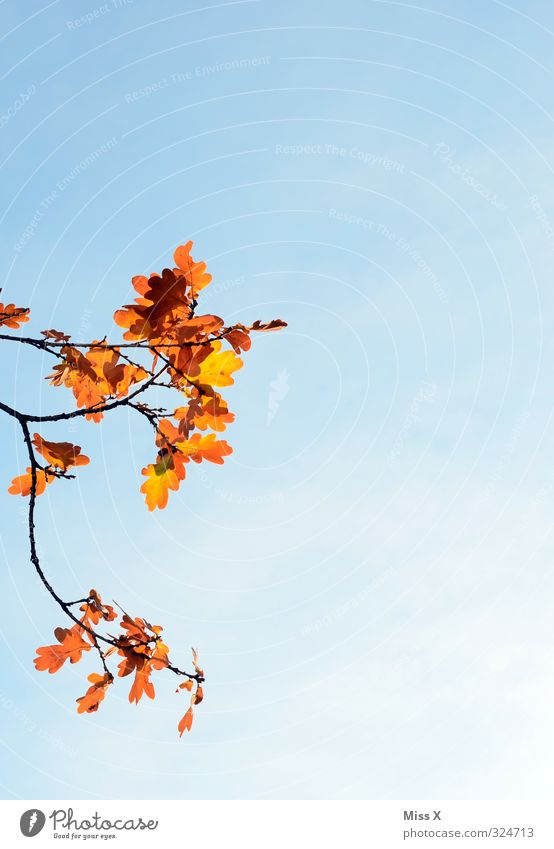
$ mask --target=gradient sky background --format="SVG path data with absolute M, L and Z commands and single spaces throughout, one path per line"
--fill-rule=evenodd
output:
M 258 337 L 228 397 L 238 418 L 226 435 L 236 451 L 224 467 L 196 466 L 166 511 L 148 514 L 139 492 L 141 467 L 154 458 L 148 424 L 121 409 L 99 426 L 81 422 L 42 428 L 45 438 L 77 442 L 94 461 L 71 483 L 58 482 L 38 504 L 39 539 L 45 567 L 65 599 L 80 597 L 92 586 L 130 611 L 162 624 L 176 663 L 187 665 L 190 644 L 198 645 L 209 682 L 192 734 L 180 740 L 175 726 L 185 707 L 172 675 L 157 674 L 157 700 L 130 707 L 125 684 L 113 688 L 97 715 L 77 716 L 75 702 L 97 664 L 92 656 L 51 676 L 35 672 L 31 658 L 63 620 L 28 564 L 24 502 L 4 492 L 26 461 L 12 421 L 1 419 L 2 603 L 2 783 L 4 798 L 549 798 L 552 794 L 554 428 L 552 75 L 554 68 L 554 10 L 549 2 L 355 2 L 245 0 L 209 5 L 197 2 L 3 2 L 0 6 L 1 277 L 4 300 L 31 305 L 35 332 L 51 326 L 84 338 L 117 337 L 112 311 L 130 299 L 130 276 L 163 268 L 176 245 L 190 238 L 215 277 L 202 306 L 231 320 L 285 318 L 288 331 Z M 30 412 L 72 409 L 70 393 L 46 387 L 50 358 L 2 344 L 2 399 Z

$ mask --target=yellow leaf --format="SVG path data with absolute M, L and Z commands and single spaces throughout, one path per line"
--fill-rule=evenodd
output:
M 169 490 L 178 491 L 180 478 L 176 472 L 173 466 L 172 458 L 169 456 L 159 461 L 155 464 L 150 464 L 143 469 L 142 474 L 148 478 L 141 487 L 141 491 L 145 496 L 146 503 L 150 511 L 157 509 L 164 509 L 168 501 L 168 494 Z M 184 467 L 181 478 L 184 477 Z
M 193 378 L 196 384 L 207 385 L 218 387 L 231 385 L 235 382 L 231 374 L 242 367 L 243 363 L 241 359 L 231 350 L 221 351 L 222 344 L 220 340 L 213 343 L 213 351 L 200 365 L 199 370 L 199 374 Z

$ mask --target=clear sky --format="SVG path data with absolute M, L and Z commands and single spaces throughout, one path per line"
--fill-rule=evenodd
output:
M 0 420 L 1 515 L 2 783 L 5 798 L 548 798 L 552 793 L 554 431 L 552 427 L 554 366 L 552 89 L 554 10 L 546 0 L 389 2 L 385 0 L 189 2 L 4 2 L 0 3 L 0 202 L 2 299 L 32 306 L 34 331 L 54 327 L 81 337 L 118 339 L 112 311 L 130 300 L 130 276 L 163 268 L 176 245 L 192 238 L 215 278 L 203 307 L 232 320 L 284 318 L 287 331 L 258 337 L 228 397 L 238 418 L 226 435 L 236 451 L 223 467 L 195 467 L 167 510 L 148 515 L 139 492 L 141 467 L 154 459 L 148 425 L 118 410 L 100 426 L 81 422 L 42 428 L 44 438 L 77 442 L 93 461 L 72 483 L 58 483 L 39 501 L 39 539 L 45 568 L 65 598 L 77 598 L 93 586 L 134 613 L 163 624 L 176 662 L 187 664 L 190 644 L 198 645 L 209 682 L 191 734 L 179 740 L 175 726 L 184 709 L 172 675 L 157 674 L 157 701 L 129 707 L 126 686 L 114 687 L 97 715 L 77 716 L 74 704 L 95 664 L 93 656 L 52 676 L 33 670 L 34 652 L 64 620 L 29 567 L 23 502 L 4 493 L 25 462 L 12 421 Z M 69 393 L 46 385 L 48 357 L 2 346 L 2 399 L 28 412 L 72 409 Z

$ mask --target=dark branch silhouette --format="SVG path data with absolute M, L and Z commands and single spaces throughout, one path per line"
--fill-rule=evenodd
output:
M 155 698 L 150 673 L 164 668 L 187 680 L 177 688 L 191 691 L 191 704 L 178 726 L 180 733 L 191 728 L 193 707 L 202 701 L 204 676 L 193 648 L 193 672 L 184 671 L 170 662 L 169 650 L 161 638 L 161 627 L 127 613 L 116 604 L 123 614 L 119 623 L 122 633 L 115 635 L 98 629 L 119 618 L 113 607 L 103 603 L 95 589 L 76 601 L 65 601 L 45 575 L 36 548 L 36 500 L 56 479 L 74 479 L 73 469 L 90 463 L 79 447 L 67 442 L 51 442 L 30 430 L 30 423 L 61 423 L 78 417 L 97 422 L 114 409 L 125 406 L 144 418 L 153 429 L 157 453 L 155 461 L 141 470 L 146 479 L 141 488 L 149 510 L 165 508 L 169 492 L 180 488 L 190 461 L 220 463 L 232 450 L 226 441 L 215 438 L 234 418 L 218 390 L 233 383 L 232 373 L 243 365 L 238 354 L 251 348 L 250 332 L 278 330 L 286 324 L 278 319 L 265 324 L 225 326 L 223 320 L 213 315 L 197 316 L 198 294 L 212 280 L 203 263 L 192 261 L 190 242 L 175 251 L 176 268 L 132 280 L 139 297 L 115 313 L 114 319 L 125 330 L 123 342 L 111 343 L 105 339 L 74 343 L 70 336 L 56 330 L 41 331 L 42 338 L 0 333 L 0 339 L 52 354 L 56 361 L 49 383 L 72 390 L 78 409 L 45 415 L 28 414 L 0 401 L 0 410 L 19 423 L 29 462 L 27 473 L 13 479 L 10 494 L 28 497 L 28 537 L 31 562 L 43 586 L 72 623 L 72 628 L 55 628 L 56 644 L 37 648 L 36 669 L 56 672 L 68 658 L 72 664 L 92 648 L 97 652 L 104 672 L 88 676 L 92 686 L 77 700 L 79 713 L 96 711 L 115 678 L 107 664 L 113 653 L 120 657 L 118 677 L 135 675 L 128 700 L 138 702 L 143 694 Z M 15 330 L 29 320 L 29 309 L 0 303 L 0 326 Z M 150 406 L 142 397 L 155 386 L 179 393 L 179 405 L 168 409 Z M 131 349 L 151 357 L 151 365 L 141 364 L 128 355 Z M 221 351 L 224 341 L 230 348 Z

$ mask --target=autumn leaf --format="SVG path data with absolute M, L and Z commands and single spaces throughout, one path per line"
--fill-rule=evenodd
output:
M 54 673 L 60 669 L 68 658 L 68 656 L 62 645 L 55 644 L 54 645 L 44 646 L 37 648 L 37 656 L 34 660 L 35 668 L 39 671 L 43 671 L 48 670 L 49 673 Z
M 91 684 L 85 695 L 76 700 L 78 706 L 76 711 L 80 714 L 87 712 L 90 713 L 97 711 L 100 704 L 104 698 L 108 687 L 113 681 L 113 677 L 108 673 L 101 675 L 97 673 L 93 673 L 88 676 L 88 680 Z
M 64 385 L 73 392 L 78 408 L 91 408 L 103 406 L 110 397 L 120 398 L 128 394 L 130 387 L 144 380 L 149 374 L 144 368 L 121 362 L 121 354 L 118 348 L 94 341 L 85 355 L 71 345 L 64 346 L 60 351 L 64 361 L 55 365 L 51 374 L 47 376 L 52 385 L 59 386 Z M 103 419 L 103 411 L 87 413 L 86 419 L 98 422 Z
M 147 378 L 150 374 L 144 368 L 127 363 L 121 360 L 121 353 L 119 348 L 105 345 L 100 343 L 88 351 L 85 356 L 88 364 L 92 367 L 96 389 L 106 399 L 111 396 L 118 397 L 124 397 L 132 386 Z
M 118 677 L 125 677 L 135 672 L 138 667 L 141 666 L 144 661 L 144 656 L 140 654 L 132 648 L 120 649 L 119 653 L 125 656 L 118 666 Z
M 166 418 L 159 421 L 156 441 L 161 450 L 158 456 L 158 462 L 145 467 L 141 473 L 148 478 L 141 486 L 149 510 L 164 509 L 168 502 L 168 495 L 170 490 L 176 491 L 186 475 L 185 465 L 191 459 L 198 463 L 205 459 L 216 464 L 223 464 L 223 458 L 232 453 L 232 449 L 225 440 L 217 441 L 214 433 L 204 436 L 195 433 L 189 440 L 183 440 L 179 431 Z
M 156 432 L 156 444 L 160 449 L 161 452 L 171 451 L 172 447 L 179 441 L 182 440 L 182 435 L 178 428 L 174 426 L 172 422 L 169 419 L 163 418 L 158 420 Z
M 28 308 L 16 307 L 13 303 L 5 305 L 0 302 L 0 325 L 12 329 L 18 329 L 20 325 L 29 321 L 29 315 L 30 311 Z
M 32 485 L 32 469 L 28 467 L 25 474 L 14 478 L 11 485 L 8 490 L 10 494 L 15 495 L 30 496 Z M 48 484 L 52 483 L 55 477 L 42 470 L 36 470 L 36 496 L 43 494 Z
M 234 384 L 234 373 L 244 365 L 239 355 L 252 349 L 252 332 L 276 331 L 287 325 L 279 319 L 264 323 L 226 325 L 223 318 L 211 313 L 196 315 L 199 295 L 212 279 L 204 264 L 191 257 L 192 241 L 177 247 L 174 256 L 175 266 L 154 274 L 133 276 L 134 302 L 116 311 L 114 318 L 128 344 L 108 342 L 107 337 L 71 344 L 71 336 L 53 328 L 42 331 L 38 339 L 19 338 L 19 342 L 58 355 L 48 379 L 52 386 L 67 388 L 73 395 L 78 413 L 88 421 L 100 422 L 109 409 L 124 405 L 132 416 L 135 410 L 155 433 L 155 461 L 142 468 L 142 489 L 149 511 L 166 507 L 170 491 L 176 491 L 186 476 L 186 464 L 206 461 L 221 465 L 233 450 L 227 442 L 216 437 L 235 419 L 217 389 Z M 91 649 L 99 653 L 104 672 L 88 675 L 89 689 L 76 700 L 78 713 L 96 713 L 114 679 L 107 666 L 117 655 L 118 677 L 132 679 L 128 701 L 137 704 L 144 697 L 155 698 L 153 677 L 165 668 L 187 679 L 176 690 L 189 693 L 190 706 L 177 725 L 180 735 L 192 728 L 194 707 L 202 703 L 204 674 L 196 649 L 191 650 L 194 673 L 181 670 L 171 662 L 161 627 L 122 611 L 119 628 L 109 625 L 121 616 L 93 589 L 76 601 L 62 601 L 45 578 L 38 558 L 32 502 L 28 522 L 33 563 L 42 581 L 73 623 L 55 630 L 56 644 L 38 647 L 34 663 L 38 671 L 57 672 L 68 659 L 74 665 Z M 70 470 L 90 463 L 79 447 L 69 442 L 52 442 L 35 433 L 29 445 L 28 422 L 41 417 L 60 422 L 75 412 L 42 417 L 17 413 L 31 460 L 25 474 L 14 478 L 8 492 L 15 495 L 42 494 L 56 477 L 72 477 Z M 0 304 L 0 325 L 16 328 L 28 321 L 29 309 Z M 146 396 L 134 397 L 151 387 L 157 387 L 153 404 Z M 175 400 L 164 403 L 169 389 Z M 43 459 L 37 464 L 33 450 Z
M 136 643 L 143 643 L 149 640 L 149 635 L 147 632 L 148 625 L 141 617 L 131 618 L 128 614 L 124 614 L 121 623 L 122 628 L 127 631 L 126 639 L 127 639 Z
M 228 386 L 234 383 L 232 373 L 241 368 L 243 364 L 242 360 L 229 350 L 221 351 L 222 344 L 221 341 L 215 341 L 212 346 L 212 352 L 201 364 L 197 375 L 193 376 L 196 383 L 201 385 L 205 384 L 214 387 Z
M 135 677 L 128 697 L 130 704 L 134 701 L 137 705 L 143 694 L 151 699 L 155 699 L 155 692 L 154 687 L 150 680 L 151 671 L 152 671 L 148 657 L 137 655 L 133 653 L 127 656 L 120 664 L 119 669 L 119 676 L 124 677 L 134 671 Z
M 168 657 L 169 653 L 169 648 L 161 639 L 157 639 L 154 649 L 152 653 L 150 662 L 153 669 L 159 670 L 167 667 L 169 661 Z
M 32 441 L 39 452 L 49 463 L 49 468 L 36 470 L 36 496 L 44 493 L 46 486 L 54 481 L 56 476 L 51 469 L 55 468 L 59 469 L 64 473 L 74 466 L 80 466 L 87 465 L 90 461 L 88 457 L 81 454 L 81 448 L 66 442 L 56 443 L 43 440 L 39 434 L 35 433 Z M 25 474 L 14 478 L 8 490 L 9 494 L 26 496 L 30 495 L 32 486 L 32 468 L 28 467 Z
M 150 680 L 151 668 L 149 664 L 145 662 L 142 668 L 136 671 L 135 678 L 128 697 L 130 703 L 138 704 L 143 694 L 153 700 L 155 697 L 155 690 L 153 685 Z
M 170 325 L 187 316 L 190 310 L 190 299 L 187 293 L 187 280 L 181 275 L 169 269 L 164 269 L 161 275 L 152 275 L 145 284 L 141 283 L 141 298 L 135 300 L 135 304 L 127 305 L 114 313 L 114 321 L 122 328 L 126 328 L 125 339 L 134 340 L 158 338 L 162 336 L 168 321 Z
M 155 464 L 150 464 L 142 469 L 142 474 L 147 477 L 140 490 L 145 496 L 146 503 L 150 511 L 157 509 L 164 509 L 168 501 L 168 494 L 170 490 L 174 491 L 178 490 L 180 481 L 185 478 L 184 467 L 176 468 L 172 455 L 166 455 Z
M 267 323 L 263 323 L 258 320 L 253 323 L 250 329 L 259 332 L 265 332 L 276 331 L 281 329 L 287 326 L 287 323 L 279 319 L 275 319 Z
M 184 245 L 178 246 L 174 253 L 174 260 L 179 269 L 184 275 L 190 288 L 192 297 L 195 298 L 201 290 L 205 288 L 211 282 L 212 278 L 211 274 L 207 273 L 205 262 L 194 262 L 190 255 L 190 251 L 193 245 L 193 241 L 189 241 Z
M 98 377 L 91 362 L 78 350 L 71 346 L 64 346 L 59 353 L 63 356 L 63 361 L 54 366 L 53 371 L 46 377 L 53 386 L 65 386 L 73 392 L 78 408 L 100 406 L 104 400 L 101 387 L 97 385 Z M 103 416 L 102 412 L 86 415 L 87 420 L 100 421 Z
M 241 326 L 237 326 L 225 334 L 225 338 L 231 345 L 238 355 L 242 351 L 248 351 L 251 347 L 251 340 L 249 336 L 249 329 Z
M 223 457 L 230 455 L 234 449 L 224 440 L 217 440 L 216 435 L 212 433 L 205 436 L 198 434 L 193 434 L 191 438 L 185 441 L 176 442 L 176 446 L 181 454 L 197 463 L 207 460 L 213 463 L 220 464 L 224 463 Z
M 207 340 L 210 335 L 214 334 L 221 329 L 224 325 L 223 319 L 218 316 L 211 314 L 186 316 L 186 320 L 182 322 L 177 326 L 171 329 L 171 335 L 176 343 L 183 344 L 194 342 L 203 342 Z
M 72 338 L 68 335 L 66 335 L 61 332 L 54 329 L 45 330 L 40 333 L 47 339 L 51 339 L 56 342 L 68 342 Z
M 192 427 L 203 431 L 209 428 L 217 432 L 225 431 L 227 425 L 234 421 L 235 415 L 229 411 L 226 401 L 216 391 L 201 393 L 191 399 L 188 406 L 175 409 L 173 416 L 179 423 L 179 431 L 187 436 Z
M 192 726 L 193 718 L 193 714 L 192 707 L 189 708 L 178 724 L 178 730 L 181 737 L 185 730 L 190 731 Z
M 54 366 L 52 375 L 48 375 L 46 379 L 50 380 L 51 384 L 56 386 L 65 385 L 70 389 L 78 380 L 87 377 L 92 383 L 96 381 L 97 376 L 91 364 L 85 355 L 81 353 L 78 349 L 70 345 L 65 345 L 60 350 L 60 354 L 63 358 L 62 362 Z
M 91 647 L 82 638 L 81 634 L 82 630 L 79 625 L 75 625 L 70 629 L 56 628 L 54 634 L 59 643 L 37 648 L 37 657 L 33 660 L 37 671 L 47 671 L 52 674 L 60 669 L 68 658 L 72 664 L 80 661 L 83 651 L 89 651 Z
M 103 604 L 100 596 L 94 589 L 90 589 L 88 600 L 79 608 L 84 614 L 81 620 L 84 624 L 97 625 L 101 620 L 112 621 L 117 618 L 117 614 L 112 606 Z
M 81 659 L 82 651 L 90 651 L 90 646 L 82 639 L 82 628 L 76 624 L 69 629 L 61 628 L 56 628 L 54 632 L 56 638 L 62 645 L 66 653 L 69 657 L 71 663 L 76 663 Z
M 35 433 L 32 441 L 38 451 L 48 462 L 52 466 L 59 468 L 64 472 L 68 471 L 71 467 L 88 465 L 90 460 L 87 456 L 81 454 L 81 447 L 67 442 L 50 442 L 45 440 L 37 433 Z
M 192 385 L 194 385 L 194 379 L 198 376 L 202 364 L 212 353 L 213 345 L 200 344 L 196 345 L 192 343 L 183 347 L 176 347 L 172 346 L 167 349 L 164 354 L 163 349 L 156 347 L 156 351 L 158 351 L 168 359 L 171 365 L 170 372 L 173 384 L 177 388 L 186 390 Z

